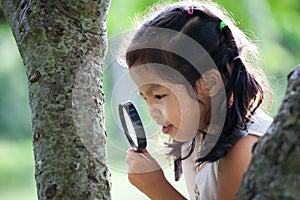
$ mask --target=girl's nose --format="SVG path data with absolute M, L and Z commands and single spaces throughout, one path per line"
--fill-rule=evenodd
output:
M 158 104 L 156 104 L 149 106 L 148 109 L 149 112 L 151 117 L 156 123 L 160 125 L 164 125 L 166 121 L 166 111 L 164 107 Z

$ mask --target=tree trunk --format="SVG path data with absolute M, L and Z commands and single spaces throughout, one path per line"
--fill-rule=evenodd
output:
M 298 200 L 300 196 L 300 64 L 288 77 L 288 86 L 286 95 L 279 111 L 267 132 L 267 135 L 261 138 L 254 149 L 254 154 L 251 163 L 247 172 L 244 176 L 244 179 L 236 199 L 247 200 L 253 200 L 268 199 L 272 200 L 281 199 Z
M 110 0 L 0 0 L 2 7 L 11 27 L 27 72 L 29 91 L 29 99 L 32 112 L 32 126 L 35 162 L 35 176 L 38 195 L 38 199 L 110 199 L 110 183 L 109 178 L 110 174 L 107 167 L 106 146 L 106 139 L 103 114 L 104 100 L 102 89 L 102 80 L 103 62 L 106 49 L 106 32 L 105 23 Z

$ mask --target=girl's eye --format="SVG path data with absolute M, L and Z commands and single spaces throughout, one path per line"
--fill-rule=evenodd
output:
M 167 95 L 155 95 L 155 99 L 156 97 L 159 101 L 160 100 L 166 96 Z

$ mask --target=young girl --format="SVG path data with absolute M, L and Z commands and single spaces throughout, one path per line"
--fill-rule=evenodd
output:
M 126 53 L 126 58 L 131 77 L 139 89 L 140 95 L 146 102 L 150 115 L 162 128 L 162 132 L 169 135 L 173 140 L 170 153 L 175 156 L 178 168 L 182 164 L 182 168 L 189 194 L 189 199 L 198 199 L 207 200 L 220 199 L 225 200 L 233 199 L 239 188 L 243 174 L 247 169 L 251 159 L 253 146 L 264 133 L 273 120 L 259 109 L 264 96 L 265 77 L 253 69 L 256 59 L 256 49 L 245 36 L 224 13 L 222 9 L 212 2 L 183 2 L 169 5 L 156 14 L 142 25 L 134 36 Z M 128 175 L 129 181 L 150 198 L 159 200 L 170 199 L 186 199 L 167 181 L 161 168 L 152 156 L 145 149 L 143 154 L 128 150 L 126 158 L 129 169 Z

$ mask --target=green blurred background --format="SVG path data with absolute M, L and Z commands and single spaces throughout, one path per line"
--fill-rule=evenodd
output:
M 27 81 L 24 67 L 10 29 L 3 17 L 2 11 L 0 14 L 0 200 L 37 200 L 34 179 L 34 168 L 33 151 L 31 139 L 31 117 L 28 99 L 28 94 Z M 238 1 L 218 0 L 214 2 L 217 2 L 227 9 L 238 22 L 238 26 L 248 34 L 257 44 L 260 48 L 261 54 L 262 67 L 272 85 L 274 92 L 273 104 L 268 113 L 273 116 L 279 108 L 286 89 L 286 77 L 291 70 L 300 62 L 300 55 L 298 51 L 300 47 L 300 0 L 240 0 Z M 109 38 L 127 29 L 131 26 L 131 20 L 135 13 L 142 13 L 145 9 L 158 1 L 152 0 L 112 0 L 109 12 L 109 16 L 107 22 Z M 113 189 L 113 199 L 148 199 L 128 183 L 126 174 L 112 169 L 111 168 Z M 183 183 L 179 184 L 185 194 Z M 108 115 L 105 119 L 108 123 L 110 119 Z M 171 176 L 171 169 L 167 174 Z M 106 80 L 111 79 L 106 76 Z M 110 130 L 108 126 L 108 135 Z

